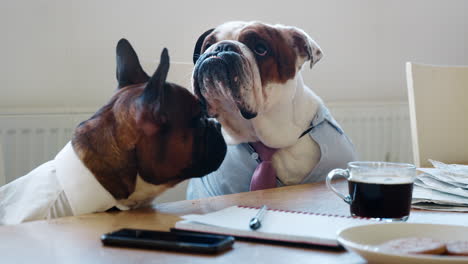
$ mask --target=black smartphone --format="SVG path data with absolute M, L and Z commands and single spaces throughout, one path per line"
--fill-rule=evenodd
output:
M 132 247 L 152 249 L 159 249 L 181 251 L 187 252 L 210 253 L 216 253 L 224 251 L 232 247 L 235 238 L 231 236 L 216 235 L 197 233 L 183 232 L 173 231 L 169 232 L 134 229 L 122 229 L 101 236 L 101 240 L 104 245 L 126 247 Z

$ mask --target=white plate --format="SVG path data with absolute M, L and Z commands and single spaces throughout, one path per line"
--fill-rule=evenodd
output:
M 407 223 L 383 223 L 379 224 L 375 224 L 359 226 L 348 228 L 341 231 L 338 236 L 338 240 L 347 250 L 354 251 L 370 263 L 385 263 L 412 264 L 421 263 L 428 264 L 435 263 L 439 264 L 452 263 L 468 263 L 468 257 L 456 256 L 445 256 L 414 254 L 395 254 L 379 251 L 378 245 L 393 239 L 408 237 L 427 237 L 437 239 L 444 242 L 459 240 L 468 240 L 468 227 L 464 226 L 426 224 Z

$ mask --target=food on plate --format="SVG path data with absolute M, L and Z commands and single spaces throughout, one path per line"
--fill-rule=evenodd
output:
M 423 237 L 410 237 L 406 238 L 394 239 L 384 243 L 379 246 L 379 250 L 383 252 L 394 253 L 419 254 L 444 254 L 446 251 L 446 245 L 442 242 L 431 238 Z
M 464 256 L 468 256 L 468 241 L 451 241 L 453 242 L 449 242 L 446 244 L 447 250 L 447 254 L 452 255 Z

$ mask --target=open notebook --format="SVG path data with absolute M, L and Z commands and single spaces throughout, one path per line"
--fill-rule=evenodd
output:
M 262 225 L 259 229 L 254 231 L 249 228 L 249 220 L 257 214 L 259 208 L 243 206 L 233 206 L 218 211 L 202 215 L 193 214 L 182 216 L 183 220 L 176 223 L 175 229 L 181 230 L 203 232 L 218 234 L 231 235 L 236 237 L 295 243 L 337 247 L 339 245 L 337 241 L 337 235 L 340 230 L 348 227 L 367 224 L 378 223 L 378 221 L 369 219 L 335 215 L 308 213 L 310 212 L 289 211 L 268 209 L 262 221 Z

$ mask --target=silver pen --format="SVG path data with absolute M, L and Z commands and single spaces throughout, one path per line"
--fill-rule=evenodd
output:
M 266 205 L 263 205 L 255 216 L 250 220 L 249 225 L 252 230 L 256 230 L 261 227 L 261 222 L 268 208 Z

